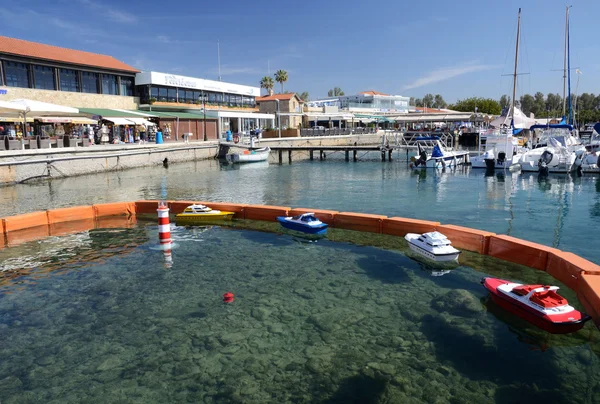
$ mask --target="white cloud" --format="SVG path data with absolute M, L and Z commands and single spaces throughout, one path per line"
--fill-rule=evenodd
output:
M 138 20 L 134 15 L 122 11 L 107 7 L 107 6 L 95 2 L 91 0 L 78 0 L 80 3 L 85 5 L 91 9 L 101 11 L 106 14 L 107 18 L 111 21 L 121 23 L 134 23 Z
M 494 69 L 500 67 L 495 65 L 480 64 L 475 62 L 456 66 L 439 68 L 432 71 L 417 79 L 411 83 L 404 86 L 403 89 L 406 90 L 420 87 L 450 79 L 459 76 L 470 73 Z

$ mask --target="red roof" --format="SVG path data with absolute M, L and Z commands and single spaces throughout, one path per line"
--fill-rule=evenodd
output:
M 134 74 L 140 71 L 110 56 L 81 51 L 17 39 L 8 37 L 0 36 L 0 53 L 15 55 L 32 58 L 73 64 L 113 70 L 126 71 Z
M 282 100 L 291 100 L 297 94 L 293 93 L 287 93 L 283 94 L 277 94 L 259 97 L 256 98 L 256 102 L 272 101 L 277 99 L 281 101 Z
M 368 91 L 361 92 L 358 94 L 367 95 L 378 95 L 387 96 L 390 94 L 386 94 L 372 90 L 368 90 Z
M 443 109 L 429 108 L 425 107 L 421 107 L 417 106 L 418 107 L 415 107 L 416 112 L 423 113 L 447 113 L 451 110 Z

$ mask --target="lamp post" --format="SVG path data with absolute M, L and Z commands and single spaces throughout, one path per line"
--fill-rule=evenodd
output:
M 203 133 L 203 140 L 205 141 L 209 140 L 208 139 L 206 131 L 206 108 L 204 92 L 202 90 L 203 109 L 204 118 L 203 121 L 203 128 L 204 126 Z

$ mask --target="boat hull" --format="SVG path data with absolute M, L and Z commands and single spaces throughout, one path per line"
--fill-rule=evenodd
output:
M 573 320 L 570 320 L 562 318 L 554 320 L 547 315 L 545 315 L 518 301 L 507 296 L 498 290 L 497 287 L 508 282 L 497 278 L 483 278 L 481 281 L 482 285 L 490 292 L 490 296 L 493 302 L 507 311 L 552 334 L 563 334 L 575 332 L 581 329 L 590 317 L 577 311 L 572 312 Z M 578 317 L 575 313 L 579 313 Z
M 441 157 L 431 157 L 426 161 L 425 165 L 418 165 L 412 164 L 412 167 L 416 169 L 431 168 L 440 169 L 454 167 L 466 164 L 466 156 L 469 154 L 466 152 L 451 152 Z
M 278 217 L 277 219 L 281 225 L 283 227 L 287 229 L 296 231 L 308 234 L 321 235 L 326 233 L 328 225 L 324 223 L 319 226 L 306 226 L 298 223 L 287 221 L 285 217 Z
M 460 255 L 460 251 L 456 252 L 457 253 L 445 254 L 441 255 L 441 254 L 436 255 L 424 249 L 419 246 L 414 244 L 409 241 L 408 243 L 411 250 L 417 254 L 435 262 L 447 262 L 456 261 Z
M 243 153 L 236 153 L 228 155 L 227 158 L 230 161 L 234 163 L 243 163 L 260 162 L 268 160 L 270 152 L 270 148 L 266 148 L 258 151 L 254 151 L 247 153 L 249 154 Z
M 221 211 L 220 213 L 214 214 L 184 214 L 184 213 L 176 215 L 176 223 L 185 225 L 202 224 L 209 222 L 214 222 L 230 220 L 232 219 L 235 213 L 233 212 L 227 212 Z
M 494 169 L 499 170 L 503 170 L 511 168 L 514 165 L 518 165 L 519 160 L 522 155 L 518 154 L 511 159 L 507 159 L 501 162 L 495 159 L 494 164 Z M 472 168 L 484 169 L 488 169 L 485 159 L 481 156 L 476 156 L 471 159 L 471 164 Z

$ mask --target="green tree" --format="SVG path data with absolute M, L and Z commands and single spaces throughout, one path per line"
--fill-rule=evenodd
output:
M 329 90 L 328 93 L 328 97 L 340 96 L 344 96 L 345 95 L 344 91 L 340 88 L 338 87 L 334 87 L 334 88 Z
M 276 81 L 281 84 L 281 93 L 285 92 L 284 91 L 284 89 L 283 84 L 288 81 L 288 75 L 287 71 L 281 69 L 277 71 L 274 76 Z
M 520 108 L 523 113 L 527 115 L 535 109 L 535 101 L 534 97 L 529 94 L 524 94 L 524 95 L 520 97 Z
M 409 104 L 410 106 L 414 106 L 416 105 L 415 103 L 415 99 L 414 97 L 410 97 Z
M 562 112 L 562 99 L 560 95 L 559 94 L 555 94 L 549 93 L 546 98 L 546 110 L 548 115 L 548 111 L 550 112 L 550 116 L 558 116 L 563 113 Z
M 510 107 L 511 103 L 511 97 L 507 95 L 502 95 L 499 101 L 500 106 L 502 109 Z
M 298 97 L 304 101 L 309 101 L 310 97 L 309 98 L 309 94 L 306 90 L 298 95 Z
M 541 92 L 537 92 L 534 96 L 534 104 L 533 108 L 531 112 L 533 112 L 535 116 L 542 116 L 542 114 L 545 114 L 545 109 L 546 111 L 545 105 L 546 103 L 544 94 Z
M 434 100 L 434 96 L 431 94 L 426 94 L 423 98 L 423 103 L 425 107 L 432 108 L 433 106 Z
M 274 86 L 274 82 L 272 77 L 268 76 L 264 76 L 260 81 L 260 87 L 268 91 L 269 96 L 272 92 Z
M 501 112 L 501 108 L 499 102 L 495 100 L 488 98 L 472 97 L 464 100 L 459 100 L 454 104 L 449 106 L 448 108 L 453 110 L 465 112 L 474 112 L 476 108 L 478 112 L 496 115 L 499 115 Z
M 442 109 L 447 107 L 447 105 L 448 105 L 440 94 L 436 94 L 434 98 L 434 100 L 432 104 L 433 108 L 435 108 Z
M 417 98 L 416 100 L 415 98 L 414 105 L 418 107 L 422 107 L 424 106 L 423 99 L 419 98 Z

